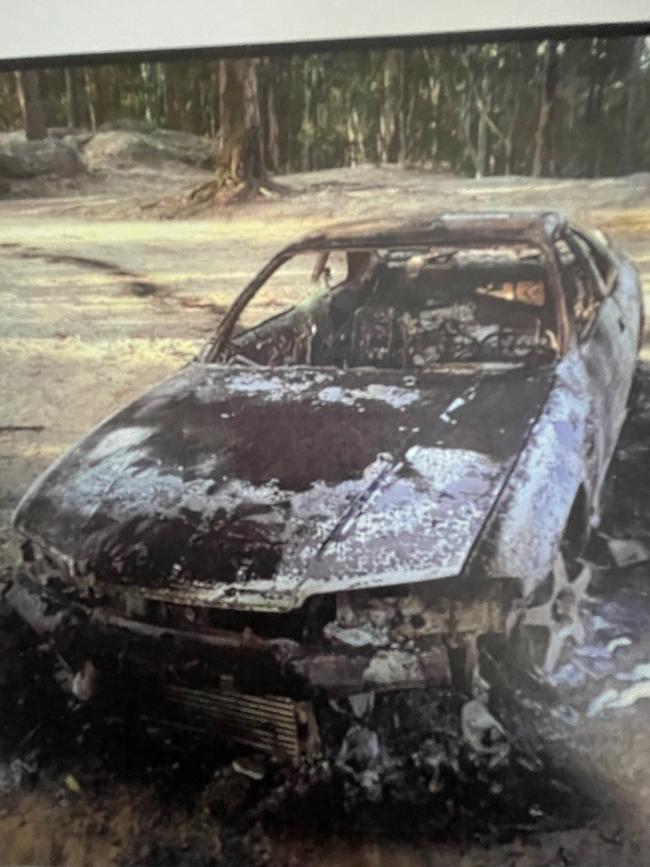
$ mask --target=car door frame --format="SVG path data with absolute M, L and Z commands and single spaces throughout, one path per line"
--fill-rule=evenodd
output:
M 625 332 L 620 305 L 615 296 L 618 277 L 618 262 L 609 255 L 614 272 L 608 280 L 609 290 L 592 257 L 588 255 L 589 248 L 588 239 L 567 224 L 558 234 L 556 239 L 565 241 L 576 258 L 576 265 L 596 295 L 597 305 L 588 326 L 578 331 L 572 307 L 565 295 L 567 311 L 571 320 L 579 354 L 587 376 L 589 409 L 586 428 L 585 457 L 593 510 L 598 513 L 601 488 L 626 415 L 627 399 L 631 378 L 626 361 L 627 354 L 621 344 L 621 334 Z M 586 251 L 578 241 L 586 242 Z M 564 271 L 559 261 L 560 275 Z

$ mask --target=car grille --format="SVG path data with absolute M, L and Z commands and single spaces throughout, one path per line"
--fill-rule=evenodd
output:
M 163 697 L 169 713 L 163 720 L 157 718 L 149 721 L 207 735 L 211 734 L 250 746 L 263 752 L 287 759 L 297 760 L 319 753 L 318 730 L 311 702 L 300 702 L 281 696 L 244 694 L 233 691 L 206 689 L 201 690 L 168 684 L 163 687 Z

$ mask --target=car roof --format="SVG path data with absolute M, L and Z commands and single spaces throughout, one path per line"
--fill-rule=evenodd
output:
M 533 241 L 538 243 L 550 240 L 557 229 L 566 225 L 566 219 L 555 211 L 508 211 L 490 212 L 486 211 L 431 214 L 420 215 L 403 220 L 376 220 L 339 223 L 307 234 L 302 239 L 286 248 L 284 252 L 296 252 L 302 249 L 323 248 L 384 247 L 433 243 L 499 242 Z

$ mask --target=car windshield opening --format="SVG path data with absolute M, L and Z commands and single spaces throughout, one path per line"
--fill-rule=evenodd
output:
M 300 365 L 417 370 L 447 363 L 542 362 L 551 360 L 557 352 L 554 309 L 547 287 L 547 270 L 543 251 L 529 243 L 382 249 L 312 250 L 288 258 L 257 290 L 242 309 L 221 356 L 223 360 L 242 360 L 264 365 Z M 308 253 L 312 264 L 298 267 L 297 260 Z

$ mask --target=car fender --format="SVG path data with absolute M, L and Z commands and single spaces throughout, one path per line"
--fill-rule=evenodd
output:
M 555 380 L 546 403 L 539 415 L 469 558 L 466 567 L 467 574 L 476 578 L 510 578 L 518 580 L 522 594 L 526 595 L 542 582 L 550 571 L 576 499 L 581 489 L 585 492 L 588 510 L 591 504 L 593 493 L 589 480 L 587 449 L 589 432 L 589 406 L 587 373 L 578 353 L 570 351 L 557 366 Z

